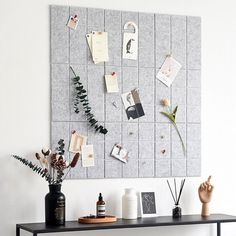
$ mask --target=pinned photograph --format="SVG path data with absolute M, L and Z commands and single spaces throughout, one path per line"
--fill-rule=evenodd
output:
M 94 156 L 94 152 L 93 145 L 83 145 L 82 148 L 82 165 L 83 167 L 87 167 L 94 166 L 95 165 Z
M 84 136 L 79 134 L 75 131 L 73 131 L 71 137 L 69 149 L 69 152 L 76 153 L 81 153 L 81 149 L 82 145 L 86 145 L 87 140 L 87 136 Z
M 112 75 L 105 75 L 105 80 L 107 91 L 107 93 L 114 93 L 119 92 L 117 77 L 116 73 L 114 72 L 113 71 Z
M 128 151 L 119 144 L 115 144 L 113 147 L 111 154 L 111 156 L 123 162 L 123 163 L 127 163 L 128 161 Z
M 163 83 L 167 86 L 170 87 L 177 75 L 182 66 L 182 65 L 171 56 L 167 56 L 162 66 L 157 75 L 157 78 Z
M 133 90 L 127 93 L 125 93 L 121 95 L 122 99 L 124 105 L 128 120 L 136 119 L 145 115 L 140 99 L 138 90 L 136 89 Z
M 133 27 L 134 31 L 133 33 L 124 32 L 123 39 L 123 58 L 126 59 L 137 60 L 138 50 L 138 29 L 137 25 L 133 22 L 127 22 L 124 26 L 124 30 L 128 30 L 128 29 L 130 26 Z
M 70 16 L 70 17 L 67 24 L 68 27 L 74 30 L 76 30 L 78 23 L 79 19 L 78 21 L 78 16 L 76 15 L 72 16 Z

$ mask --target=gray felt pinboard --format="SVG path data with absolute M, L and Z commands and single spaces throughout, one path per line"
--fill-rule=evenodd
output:
M 76 168 L 71 171 L 68 177 L 72 179 L 91 178 L 133 178 L 183 176 L 199 176 L 201 169 L 201 116 L 200 112 L 201 104 L 201 21 L 200 17 L 168 15 L 87 8 L 63 6 L 50 6 L 51 34 L 51 145 L 53 149 L 60 138 L 64 139 L 68 149 L 72 129 L 88 136 L 88 144 L 94 144 L 95 166 L 83 168 L 80 161 Z M 100 123 L 104 125 L 108 130 L 107 134 L 94 133 L 93 129 L 89 128 L 82 111 L 77 115 L 73 109 L 73 85 L 71 80 L 73 76 L 69 68 L 71 64 L 87 89 L 89 99 L 93 112 Z M 109 55 L 109 62 L 105 63 L 94 64 L 84 35 L 92 31 L 108 31 Z M 122 59 L 123 25 L 130 20 L 137 24 L 139 31 L 138 60 L 132 60 Z M 121 100 L 121 94 L 139 87 L 140 97 L 146 116 L 130 121 L 128 120 Z M 182 67 L 171 87 L 167 87 L 156 78 L 157 73 L 169 53 L 181 63 Z M 182 135 L 187 151 L 184 156 L 179 138 L 172 124 L 159 112 L 164 110 L 159 101 L 164 98 L 169 98 L 173 107 L 178 105 L 177 124 Z M 113 71 L 117 72 L 120 92 L 111 94 L 106 93 L 103 75 L 112 73 Z M 129 150 L 129 162 L 124 164 L 109 155 L 115 143 L 120 143 Z M 76 31 L 69 29 L 66 25 L 70 15 L 78 15 L 79 21 Z M 66 151 L 65 157 L 69 159 L 73 156 Z M 117 103 L 117 108 L 112 105 L 113 101 Z

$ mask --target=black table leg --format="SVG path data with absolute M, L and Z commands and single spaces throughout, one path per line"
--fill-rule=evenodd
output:
M 20 228 L 17 224 L 16 227 L 16 236 L 20 236 Z
M 217 236 L 221 236 L 221 223 L 218 222 L 217 225 Z
M 33 233 L 33 236 L 37 236 L 37 233 Z

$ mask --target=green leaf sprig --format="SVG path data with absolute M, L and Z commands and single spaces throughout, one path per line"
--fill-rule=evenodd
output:
M 79 105 L 81 103 L 83 107 L 84 113 L 91 127 L 92 127 L 96 130 L 95 131 L 100 133 L 105 134 L 109 131 L 101 125 L 99 125 L 97 120 L 94 115 L 91 111 L 91 107 L 90 107 L 88 98 L 87 93 L 81 81 L 79 75 L 78 77 L 71 66 L 70 67 L 70 68 L 73 73 L 75 77 L 71 80 L 73 80 L 75 96 L 74 95 L 73 106 L 74 110 L 77 114 L 80 112 Z
M 168 112 L 167 110 L 166 112 L 164 111 L 160 112 L 160 113 L 168 118 L 172 123 L 176 130 L 181 142 L 182 147 L 184 154 L 185 155 L 186 155 L 186 151 L 185 147 L 184 142 L 180 133 L 177 126 L 176 121 L 176 115 L 178 108 L 178 106 L 175 107 L 173 111 L 171 111 L 170 105 L 170 101 L 167 99 L 163 99 L 161 102 L 164 107 L 167 107 Z

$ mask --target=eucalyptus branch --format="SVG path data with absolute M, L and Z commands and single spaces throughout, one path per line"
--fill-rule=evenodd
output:
M 90 126 L 94 128 L 96 132 L 99 131 L 97 132 L 105 134 L 108 132 L 106 128 L 105 128 L 101 125 L 99 125 L 97 119 L 95 119 L 94 114 L 90 112 L 92 108 L 89 106 L 89 102 L 87 94 L 87 92 L 84 88 L 83 84 L 80 81 L 80 77 L 76 75 L 75 71 L 73 69 L 71 65 L 70 68 L 72 72 L 74 75 L 73 81 L 75 94 L 73 104 L 74 110 L 77 114 L 80 112 L 79 105 L 81 103 L 83 107 L 84 113 L 90 125 Z
M 40 175 L 41 177 L 46 179 L 46 181 L 50 184 L 52 180 L 51 176 L 50 175 L 47 171 L 47 170 L 40 167 L 35 164 L 34 164 L 30 161 L 26 160 L 28 159 L 22 158 L 16 155 L 12 155 L 12 157 L 16 159 L 22 163 L 23 164 L 27 166 L 31 169 L 36 173 Z

